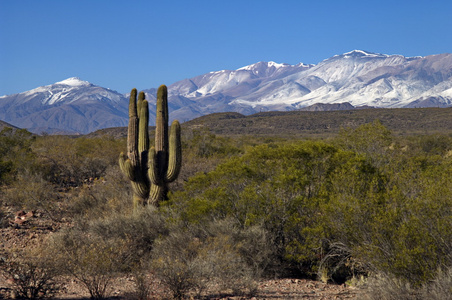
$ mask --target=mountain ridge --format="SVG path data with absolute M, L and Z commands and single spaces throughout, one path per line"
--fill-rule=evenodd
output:
M 222 112 L 236 112 L 247 115 L 268 111 L 283 111 L 300 110 L 315 106 L 317 110 L 330 109 L 340 103 L 348 103 L 354 107 L 381 107 L 385 108 L 418 107 L 452 107 L 452 54 L 447 53 L 420 57 L 406 57 L 402 55 L 388 55 L 359 50 L 354 50 L 349 52 L 328 58 L 316 64 L 307 64 L 299 63 L 294 65 L 272 62 L 259 62 L 233 70 L 215 71 L 179 81 L 168 86 L 170 118 L 184 122 L 208 114 Z M 63 131 L 85 133 L 107 127 L 118 127 L 127 125 L 128 94 L 121 94 L 115 91 L 101 87 L 75 77 L 71 77 L 51 85 L 41 87 L 22 93 L 0 97 L 0 119 L 19 127 L 26 128 L 32 131 L 47 129 L 51 133 L 55 131 Z M 144 89 L 150 105 L 150 126 L 154 121 L 156 88 Z
M 0 119 L 18 127 L 25 128 L 35 133 L 57 133 L 61 132 L 74 134 L 79 133 L 87 133 L 102 128 L 127 125 L 128 119 L 128 107 L 127 100 L 122 94 L 93 84 L 76 77 L 72 77 L 53 84 L 36 88 L 22 93 L 0 97 Z

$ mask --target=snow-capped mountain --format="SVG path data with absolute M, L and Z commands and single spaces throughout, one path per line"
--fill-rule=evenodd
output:
M 125 96 L 117 92 L 91 84 L 74 77 L 47 86 L 43 86 L 26 92 L 13 95 L 0 97 L 0 119 L 22 128 L 26 128 L 37 133 L 45 132 L 52 133 L 58 132 L 69 133 L 87 133 L 102 128 L 120 126 L 126 126 L 128 122 L 128 104 Z
M 297 64 L 293 65 L 270 62 L 261 62 L 237 69 L 213 72 L 177 82 L 169 86 L 172 117 L 184 121 L 203 115 L 216 112 L 232 111 L 248 114 L 271 110 L 296 110 L 318 103 L 330 104 L 347 102 L 355 106 L 388 107 L 417 107 L 436 106 L 443 107 L 452 106 L 452 54 L 443 54 L 424 57 L 405 57 L 401 55 L 389 55 L 373 53 L 360 50 L 355 50 L 350 52 L 334 56 L 314 65 Z M 153 97 L 156 91 L 150 90 L 149 97 Z
M 306 65 L 302 64 L 292 65 L 261 62 L 232 71 L 214 72 L 175 83 L 169 87 L 171 95 L 194 101 L 197 110 L 202 114 L 218 111 L 235 111 L 247 114 L 267 110 L 291 110 L 298 109 L 318 103 L 339 103 L 348 102 L 355 106 L 394 107 L 452 106 L 452 54 L 435 55 L 424 57 L 406 57 L 399 55 L 387 55 L 355 50 L 344 54 L 334 56 L 315 65 Z M 177 109 L 173 114 L 178 114 Z
M 401 55 L 388 55 L 356 50 L 350 52 L 334 56 L 314 65 L 299 64 L 293 65 L 270 62 L 260 62 L 234 70 L 225 70 L 212 72 L 168 85 L 170 119 L 178 119 L 183 122 L 210 113 L 231 111 L 247 114 L 271 110 L 294 110 L 306 108 L 317 103 L 330 104 L 348 103 L 354 106 L 389 107 L 445 107 L 452 106 L 452 54 L 442 54 L 423 57 L 405 57 Z M 15 95 L 0 97 L 0 119 L 17 126 L 39 132 L 40 128 L 48 132 L 52 128 L 83 133 L 106 127 L 126 126 L 127 122 L 128 95 L 123 95 L 76 78 L 71 78 L 60 82 Z M 154 125 L 156 88 L 145 90 L 150 106 L 150 125 Z M 314 109 L 322 109 L 321 104 Z

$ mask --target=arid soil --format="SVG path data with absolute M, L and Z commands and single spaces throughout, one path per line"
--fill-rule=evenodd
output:
M 244 299 L 266 299 L 270 300 L 283 299 L 329 299 L 352 299 L 356 297 L 358 292 L 356 288 L 343 285 L 327 284 L 313 280 L 290 278 L 263 280 L 259 282 L 257 292 L 250 296 L 239 296 L 231 294 L 209 295 L 204 299 L 229 299 L 233 300 Z M 11 249 L 22 249 L 28 247 L 34 247 L 49 235 L 58 230 L 65 224 L 55 222 L 44 217 L 43 213 L 34 213 L 22 218 L 19 212 L 15 212 L 13 217 L 8 220 L 8 224 L 0 229 L 0 261 Z M 56 295 L 56 299 L 90 299 L 89 291 L 80 283 L 73 278 L 59 278 L 59 284 L 62 291 Z M 117 278 L 112 282 L 109 299 L 136 299 L 136 286 L 133 276 Z M 147 280 L 150 287 L 148 299 L 170 299 L 170 293 L 159 280 L 149 275 Z M 0 299 L 7 299 L 12 298 L 12 286 L 13 278 L 8 278 L 0 275 Z
M 286 278 L 282 279 L 260 281 L 257 293 L 251 296 L 235 296 L 231 294 L 217 295 L 210 295 L 206 299 L 224 300 L 228 299 L 232 300 L 247 299 L 265 299 L 269 300 L 284 299 L 305 299 L 326 300 L 335 299 L 339 300 L 346 299 L 355 299 L 358 291 L 354 288 L 343 285 L 325 284 L 320 282 L 302 279 L 293 279 Z M 131 299 L 135 298 L 135 286 L 133 282 L 133 277 L 127 278 L 120 278 L 115 281 L 114 287 L 110 294 L 112 295 L 111 299 Z M 86 299 L 90 296 L 83 287 L 72 280 L 64 285 L 66 290 L 64 294 L 59 295 L 58 299 Z M 167 299 L 170 294 L 161 284 L 157 279 L 149 281 L 152 286 L 149 299 Z

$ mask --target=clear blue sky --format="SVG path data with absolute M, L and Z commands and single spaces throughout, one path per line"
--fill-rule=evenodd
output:
M 76 77 L 124 93 L 135 87 L 140 90 L 174 82 L 213 71 L 238 68 L 261 61 L 295 64 L 301 62 L 315 64 L 334 55 L 358 49 L 387 54 L 401 54 L 407 56 L 421 56 L 452 52 L 452 0 L 384 0 L 380 1 L 326 0 L 278 0 L 272 1 L 258 0 L 162 0 L 156 1 L 122 0 L 0 0 L 0 95 L 18 93 L 72 77 Z

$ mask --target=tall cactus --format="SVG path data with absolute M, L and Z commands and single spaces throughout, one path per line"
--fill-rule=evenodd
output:
M 168 190 L 167 184 L 175 180 L 180 172 L 181 164 L 181 151 L 180 124 L 176 119 L 171 126 L 171 133 L 168 137 L 168 120 L 167 87 L 163 85 L 158 88 L 157 100 L 155 146 L 149 149 L 149 135 L 148 131 L 149 115 L 148 103 L 145 99 L 144 93 L 140 92 L 137 102 L 137 90 L 133 89 L 130 96 L 129 109 L 128 142 L 127 140 L 127 155 L 121 153 L 119 159 L 120 168 L 132 183 L 134 209 L 146 204 L 158 205 L 160 201 L 166 199 Z
M 152 184 L 150 189 L 149 202 L 153 204 L 157 204 L 162 200 L 166 199 L 168 190 L 168 184 L 176 179 L 180 171 L 181 167 L 182 157 L 180 131 L 180 123 L 175 119 L 171 125 L 171 131 L 168 138 L 168 113 L 167 88 L 165 85 L 161 85 L 158 90 L 157 95 L 156 125 L 155 138 L 155 145 L 149 150 L 149 178 Z
M 128 128 L 127 151 L 127 155 L 121 152 L 119 159 L 119 164 L 122 171 L 132 183 L 133 197 L 133 203 L 134 209 L 144 205 L 149 198 L 150 184 L 148 173 L 149 131 L 148 133 L 149 113 L 148 103 L 145 99 L 145 93 L 140 91 L 137 102 L 137 90 L 132 88 L 129 104 L 129 121 Z

